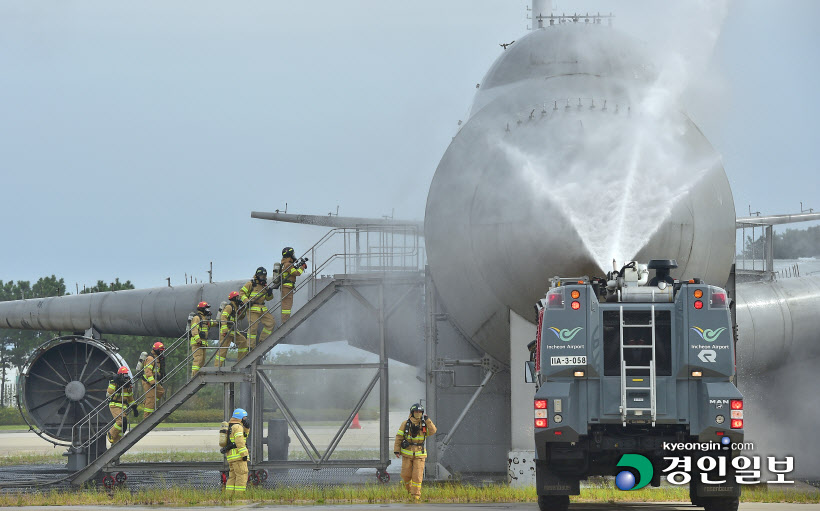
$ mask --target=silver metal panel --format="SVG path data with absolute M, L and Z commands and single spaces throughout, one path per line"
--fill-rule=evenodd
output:
M 425 233 L 428 262 L 443 303 L 453 322 L 476 344 L 501 361 L 508 361 L 508 307 L 527 319 L 554 275 L 601 275 L 611 267 L 611 258 L 677 258 L 676 277 L 700 277 L 723 286 L 727 280 L 734 252 L 732 243 L 735 225 L 734 205 L 729 184 L 717 154 L 695 125 L 675 105 L 656 112 L 646 100 L 654 71 L 638 45 L 609 27 L 570 24 L 533 31 L 505 51 L 489 71 L 475 99 L 472 115 L 456 136 L 440 162 L 430 188 L 425 215 Z M 618 228 L 644 230 L 641 241 L 610 255 L 603 240 L 619 238 L 608 224 L 628 206 L 638 204 Z M 646 151 L 634 155 L 632 169 L 611 166 L 612 155 L 631 145 L 627 134 L 637 133 L 649 140 L 640 146 Z M 657 168 L 666 156 L 656 154 L 655 146 L 676 148 L 673 168 Z
M 820 357 L 820 316 L 820 277 L 801 277 L 774 281 L 737 284 L 737 303 L 736 307 L 739 339 L 737 346 L 738 366 L 742 377 L 748 375 L 753 376 L 798 360 L 807 360 Z

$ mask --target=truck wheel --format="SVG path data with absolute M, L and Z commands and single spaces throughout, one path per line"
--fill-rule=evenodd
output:
M 706 511 L 737 511 L 739 504 L 739 497 L 708 497 L 706 498 L 701 498 L 700 500 Z
M 538 499 L 539 511 L 567 511 L 569 504 L 569 496 L 565 495 L 539 495 Z
M 699 507 L 703 507 L 703 498 L 698 497 L 696 493 L 694 478 L 690 482 L 689 489 L 689 493 L 690 501 L 693 506 Z

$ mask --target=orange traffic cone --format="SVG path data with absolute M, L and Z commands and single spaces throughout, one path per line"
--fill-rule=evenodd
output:
M 353 421 L 350 426 L 349 429 L 362 429 L 362 427 L 359 421 L 359 417 L 358 412 L 354 417 Z

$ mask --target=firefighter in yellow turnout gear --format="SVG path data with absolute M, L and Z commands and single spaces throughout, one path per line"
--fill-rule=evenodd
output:
M 129 375 L 129 369 L 125 366 L 121 366 L 115 378 L 110 381 L 106 393 L 109 400 L 109 409 L 115 422 L 108 434 L 108 440 L 113 445 L 122 437 L 124 428 L 127 424 L 127 414 L 134 401 L 133 393 L 133 389 Z
M 142 380 L 143 389 L 145 396 L 143 403 L 143 417 L 147 418 L 156 410 L 157 404 L 164 394 L 164 389 L 159 382 L 164 376 L 164 362 L 162 355 L 165 349 L 162 342 L 155 342 L 150 353 L 144 362 Z
M 296 277 L 301 275 L 307 267 L 306 263 L 297 267 L 293 265 L 296 263 L 295 253 L 293 247 L 285 247 L 282 252 L 283 257 L 281 261 L 281 271 L 282 271 L 280 292 L 281 294 L 281 321 L 283 325 L 289 318 L 291 314 Z
M 211 315 L 210 306 L 208 302 L 202 301 L 198 305 L 191 319 L 190 326 L 190 346 L 193 353 L 192 362 L 192 377 L 196 375 L 204 363 L 207 351 L 205 348 L 208 346 L 208 330 L 210 326 L 218 326 L 218 322 L 210 319 Z
M 215 366 L 220 367 L 225 364 L 228 349 L 232 341 L 238 349 L 238 360 L 242 360 L 248 353 L 248 341 L 242 334 L 238 332 L 236 322 L 246 316 L 244 308 L 237 318 L 237 311 L 241 305 L 241 299 L 240 294 L 236 291 L 232 291 L 229 295 L 228 304 L 223 308 L 220 318 L 220 348 L 217 353 L 215 359 Z
M 272 300 L 273 294 L 272 289 L 266 288 L 267 284 L 267 270 L 263 267 L 258 267 L 252 280 L 248 282 L 241 288 L 240 293 L 241 298 L 248 308 L 248 315 L 249 319 L 248 346 L 250 351 L 257 345 L 257 331 L 261 322 L 262 329 L 260 341 L 268 337 L 273 331 L 275 327 L 275 321 L 265 304 L 266 301 Z
M 427 437 L 436 433 L 437 429 L 433 422 L 425 415 L 423 407 L 419 404 L 414 404 L 410 409 L 410 416 L 397 433 L 394 446 L 394 454 L 402 459 L 401 478 L 406 489 L 417 502 L 420 498 L 421 489 L 427 453 L 424 445 Z
M 246 444 L 246 439 L 249 433 L 250 425 L 248 414 L 244 409 L 239 408 L 234 410 L 232 417 L 229 422 L 228 437 L 228 443 L 227 447 L 223 449 L 229 464 L 229 473 L 225 488 L 226 492 L 232 496 L 238 493 L 244 494 L 246 488 L 248 477 L 248 458 L 249 454 Z

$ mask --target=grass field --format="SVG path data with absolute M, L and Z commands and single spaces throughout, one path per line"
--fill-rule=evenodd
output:
M 184 506 L 222 504 L 231 501 L 221 491 L 178 488 L 132 491 L 121 489 L 111 492 L 95 489 L 73 492 L 51 492 L 27 494 L 0 494 L 0 506 L 45 505 L 149 505 Z M 405 502 L 409 499 L 405 491 L 397 482 L 383 485 L 343 486 L 322 488 L 312 487 L 286 487 L 271 489 L 259 489 L 251 487 L 244 496 L 235 500 L 274 504 L 353 504 L 370 503 L 377 504 Z M 536 494 L 533 488 L 513 488 L 502 484 L 475 486 L 456 483 L 432 483 L 424 486 L 422 501 L 429 503 L 491 503 L 536 502 Z M 688 489 L 679 487 L 648 488 L 632 492 L 618 491 L 610 481 L 606 481 L 607 487 L 583 488 L 580 496 L 571 497 L 572 502 L 594 502 L 605 503 L 628 502 L 688 502 Z M 764 485 L 745 488 L 741 502 L 769 502 L 820 503 L 820 494 L 791 491 L 770 490 Z
M 102 488 L 70 492 L 51 492 L 11 494 L 0 495 L 0 506 L 42 505 L 86 505 L 103 504 L 184 506 L 220 504 L 227 502 L 221 491 L 179 488 L 130 491 L 126 488 L 110 492 Z M 404 490 L 395 480 L 387 485 L 336 486 L 323 488 L 299 486 L 264 489 L 251 487 L 242 499 L 273 504 L 343 504 L 404 502 L 408 500 Z M 426 483 L 423 492 L 423 501 L 430 503 L 473 503 L 536 502 L 536 495 L 533 488 L 513 488 L 504 484 L 474 485 L 455 483 Z M 645 488 L 637 491 L 625 492 L 616 489 L 611 478 L 596 477 L 590 479 L 581 490 L 581 495 L 572 497 L 572 502 L 689 502 L 688 487 L 665 485 L 659 488 Z M 758 502 L 820 503 L 820 491 L 798 491 L 788 487 L 771 487 L 764 484 L 745 487 L 741 501 Z M 153 461 L 181 462 L 202 461 L 220 461 L 224 458 L 218 452 L 182 451 L 125 454 L 121 457 L 124 463 Z M 6 456 L 0 459 L 0 466 L 52 463 L 63 463 L 65 459 L 59 451 L 45 455 Z M 378 457 L 378 450 L 337 451 L 334 459 L 373 459 Z M 291 453 L 290 459 L 305 459 L 304 453 Z

